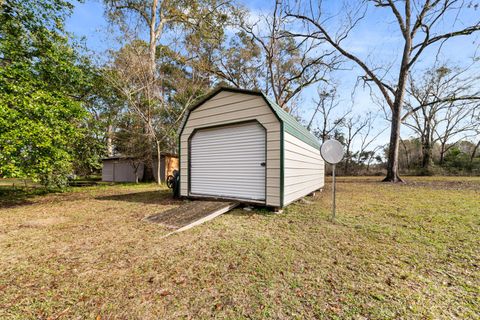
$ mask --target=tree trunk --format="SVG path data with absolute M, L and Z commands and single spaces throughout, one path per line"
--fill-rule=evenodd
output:
M 345 176 L 347 176 L 349 175 L 349 171 L 350 149 L 349 151 L 350 147 L 348 145 L 346 151 L 345 156 L 344 173 Z
M 366 170 L 367 176 L 370 172 L 370 167 L 372 159 L 372 157 L 369 157 L 367 164 Z
M 421 168 L 422 167 L 421 175 L 432 175 L 431 169 L 432 163 L 432 151 L 433 147 L 432 142 L 432 133 L 431 126 L 432 120 L 430 116 L 425 116 L 425 128 L 421 136 L 422 158 Z
M 470 164 L 473 164 L 473 161 L 477 152 L 477 151 L 480 146 L 480 139 L 474 148 L 471 155 L 470 160 Z
M 158 140 L 156 140 L 155 143 L 156 143 L 157 157 L 157 184 L 160 185 L 161 183 L 161 149 L 160 144 Z
M 422 175 L 429 175 L 431 174 L 432 156 L 432 146 L 428 140 L 427 138 L 422 144 Z
M 445 151 L 446 153 L 445 149 L 446 147 L 445 143 L 441 142 L 441 146 L 440 157 L 439 164 L 442 165 L 443 165 L 444 161 Z
M 398 161 L 400 137 L 401 116 L 409 69 L 409 56 L 411 51 L 412 43 L 409 29 L 405 34 L 405 42 L 398 80 L 398 86 L 395 92 L 395 99 L 392 105 L 391 133 L 390 137 L 387 167 L 387 175 L 383 181 L 386 182 L 403 182 L 398 173 Z M 406 2 L 406 6 L 410 3 Z
M 136 184 L 140 183 L 139 182 L 139 178 L 138 173 L 139 165 L 135 167 L 134 166 L 135 181 Z
M 113 144 L 112 140 L 113 133 L 113 129 L 112 125 L 108 125 L 107 130 L 106 145 L 107 143 L 107 155 L 108 157 L 112 157 L 113 155 Z
M 155 181 L 155 179 L 153 171 L 153 156 L 149 148 L 149 152 L 148 155 L 145 159 L 143 176 L 142 181 L 147 182 Z
M 403 148 L 405 152 L 406 169 L 409 170 L 410 168 L 410 155 L 407 147 L 402 139 L 400 139 L 400 141 L 402 144 Z
M 400 116 L 401 105 L 399 102 L 395 102 L 392 112 L 391 134 L 390 137 L 388 154 L 387 171 L 387 175 L 383 181 L 386 182 L 403 182 L 398 173 L 398 160 L 399 150 L 400 134 L 401 114 Z
M 156 58 L 157 36 L 156 31 L 157 33 L 157 12 L 158 0 L 153 0 L 151 4 L 151 13 L 149 29 L 149 63 L 151 79 L 153 81 L 155 77 Z

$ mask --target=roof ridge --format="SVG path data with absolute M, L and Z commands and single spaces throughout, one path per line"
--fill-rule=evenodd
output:
M 292 115 L 279 106 L 278 104 L 265 94 L 266 93 L 261 92 L 262 94 L 269 103 L 276 114 L 288 125 L 292 126 L 291 130 L 287 130 L 287 131 L 301 140 L 318 149 L 320 148 L 320 143 L 317 137 L 312 133 L 304 126 Z M 305 137 L 309 141 L 306 141 L 300 137 L 296 136 L 296 131 Z M 287 125 L 285 129 L 289 129 Z
M 316 149 L 320 149 L 320 143 L 317 137 L 314 135 L 293 116 L 282 108 L 274 101 L 263 92 L 259 90 L 254 90 L 244 89 L 220 85 L 213 89 L 190 106 L 185 114 L 179 127 L 180 129 L 179 134 L 180 136 L 182 132 L 190 112 L 208 100 L 222 91 L 229 91 L 239 93 L 260 95 L 265 100 L 277 117 L 284 125 L 284 130 L 292 135 L 308 144 Z

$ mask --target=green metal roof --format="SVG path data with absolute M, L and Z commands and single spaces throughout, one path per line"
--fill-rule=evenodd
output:
M 180 126 L 180 135 L 189 116 L 189 113 L 220 92 L 225 91 L 257 95 L 263 97 L 274 113 L 275 113 L 277 118 L 283 123 L 284 131 L 292 135 L 317 149 L 320 149 L 320 141 L 291 115 L 280 107 L 280 106 L 262 92 L 255 90 L 251 90 L 220 86 L 212 91 L 203 98 L 198 101 L 188 109 L 183 120 L 183 122 Z
M 284 130 L 304 142 L 308 144 L 317 149 L 321 148 L 320 147 L 320 143 L 318 139 L 308 130 L 301 124 L 290 114 L 283 109 L 271 99 L 262 93 L 262 94 L 270 105 L 274 111 L 284 124 Z

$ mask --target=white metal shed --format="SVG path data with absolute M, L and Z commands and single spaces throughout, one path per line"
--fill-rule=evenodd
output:
M 180 174 L 180 195 L 184 197 L 200 197 L 238 200 L 243 202 L 262 204 L 266 206 L 281 208 L 298 199 L 319 189 L 324 186 L 324 162 L 319 153 L 320 142 L 293 117 L 262 93 L 257 91 L 220 87 L 212 92 L 188 110 L 180 127 L 179 140 Z

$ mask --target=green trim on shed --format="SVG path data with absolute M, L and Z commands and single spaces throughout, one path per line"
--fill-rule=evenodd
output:
M 282 121 L 284 124 L 284 130 L 304 142 L 308 144 L 317 149 L 320 149 L 320 143 L 316 137 L 301 124 L 298 121 L 298 120 L 279 106 L 271 99 L 265 95 L 264 95 L 266 99 L 269 103 L 274 111 Z
M 286 132 L 313 147 L 319 150 L 320 148 L 320 141 L 294 117 L 284 110 L 264 93 L 257 90 L 251 90 L 228 87 L 223 87 L 221 86 L 211 91 L 205 96 L 190 107 L 188 108 L 181 124 L 178 136 L 179 138 L 179 171 L 181 171 L 181 136 L 187 121 L 192 111 L 217 94 L 222 91 L 226 91 L 240 93 L 257 95 L 262 97 L 280 122 L 281 129 L 280 134 L 280 181 L 280 207 L 284 207 L 284 156 L 284 133 Z M 189 176 L 187 180 L 191 180 Z
M 179 135 L 178 140 L 178 177 L 179 175 L 178 184 L 178 188 L 180 188 L 179 193 L 178 193 L 181 198 L 181 135 Z
M 285 163 L 284 158 L 285 160 L 284 151 L 284 122 L 280 120 L 280 128 L 281 126 L 280 136 L 281 140 L 280 141 L 280 208 L 284 208 L 284 188 L 285 174 L 284 176 L 285 168 Z
M 221 86 L 215 89 L 214 89 L 201 99 L 188 108 L 186 115 L 183 120 L 183 122 L 180 126 L 179 136 L 180 136 L 191 111 L 192 111 L 217 94 L 222 91 L 237 92 L 237 93 L 252 94 L 262 96 L 282 124 L 283 122 L 284 131 L 289 133 L 308 144 L 317 149 L 321 148 L 319 140 L 290 114 L 284 110 L 276 103 L 262 92 L 257 90 L 251 90 Z

